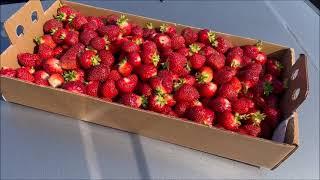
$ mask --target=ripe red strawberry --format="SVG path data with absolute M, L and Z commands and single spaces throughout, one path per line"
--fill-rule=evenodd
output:
M 98 55 L 95 54 L 97 53 L 91 50 L 85 50 L 81 55 L 79 59 L 80 65 L 85 69 L 89 69 L 90 67 L 99 65 L 101 60 Z
M 129 53 L 128 56 L 128 63 L 130 63 L 134 68 L 137 67 L 141 66 L 141 58 L 139 53 L 137 52 L 132 52 L 134 53 Z
M 228 52 L 227 51 L 227 56 L 232 56 L 237 55 L 241 57 L 243 56 L 243 49 L 242 51 L 241 47 L 237 46 L 236 47 L 230 48 Z
M 277 79 L 274 79 L 272 82 L 273 91 L 272 92 L 276 94 L 280 94 L 284 91 L 285 87 L 283 82 Z
M 200 30 L 198 33 L 198 37 L 199 41 L 207 45 L 210 44 L 215 35 L 215 33 L 211 31 L 210 31 L 207 29 L 202 29 L 204 30 Z
M 137 25 L 136 25 L 132 27 L 131 35 L 134 36 L 142 37 L 143 35 L 143 30 L 141 26 Z
M 190 50 L 189 55 L 191 55 L 199 53 L 200 49 L 201 51 L 201 45 L 200 47 L 198 43 L 192 43 L 194 44 L 190 44 L 189 47 L 189 52 Z
M 163 80 L 159 77 L 154 77 L 150 79 L 149 82 L 150 87 L 154 90 L 155 94 L 159 95 L 163 95 L 167 93 L 168 93 L 166 89 L 163 85 Z
M 151 50 L 143 50 L 141 56 L 142 60 L 144 64 L 154 64 L 152 65 L 157 66 L 160 60 L 160 56 L 158 55 L 157 51 Z
M 56 46 L 56 44 L 53 40 L 51 35 L 44 35 L 40 37 L 35 37 L 34 41 L 35 39 L 35 41 L 38 45 L 43 44 L 47 45 L 48 46 L 52 49 L 54 49 Z
M 129 63 L 128 62 L 126 58 L 124 58 L 119 62 L 118 67 L 118 71 L 122 76 L 126 76 L 125 77 L 130 75 L 133 69 L 133 66 Z
M 154 41 L 156 44 L 158 48 L 163 49 L 167 49 L 171 48 L 171 41 L 170 37 L 164 34 L 160 34 L 162 33 L 158 34 L 157 34 L 154 39 Z
M 141 45 L 144 41 L 144 39 L 140 36 L 133 36 L 131 39 L 131 41 L 138 45 Z
M 59 44 L 63 43 L 63 42 L 67 35 L 69 31 L 65 30 L 67 29 L 60 28 L 58 29 L 52 34 L 52 38 L 55 43 Z
M 243 55 L 253 59 L 255 59 L 258 55 L 262 48 L 262 43 L 263 42 L 259 41 L 254 45 L 247 45 L 242 47 L 243 51 Z
M 58 58 L 62 57 L 60 56 L 64 53 L 64 49 L 60 46 L 57 46 L 54 50 L 53 48 L 53 57 Z
M 0 76 L 13 77 L 13 78 L 16 77 L 16 70 L 12 68 L 2 67 L 0 71 Z
M 151 95 L 148 99 L 148 106 L 149 110 L 150 110 L 161 113 L 164 112 L 164 111 L 166 107 L 167 102 L 166 101 L 162 95 Z
M 43 68 L 47 73 L 52 74 L 59 73 L 60 75 L 63 71 L 61 67 L 60 61 L 58 59 L 54 58 L 48 58 L 50 59 L 45 60 L 43 64 Z
M 54 54 L 53 53 L 53 49 L 52 49 L 48 46 L 45 44 L 40 44 L 38 47 L 38 55 L 39 55 L 41 59 L 45 60 L 46 59 L 52 58 Z
M 26 67 L 22 67 L 17 69 L 16 70 L 16 76 L 17 78 L 22 80 L 25 81 L 30 82 L 34 82 L 34 77 L 32 73 L 30 73 L 30 68 Z
M 127 53 L 138 52 L 140 49 L 139 45 L 131 41 L 127 41 L 123 43 L 122 46 L 122 50 Z
M 171 47 L 173 50 L 177 50 L 181 48 L 185 47 L 185 38 L 184 40 L 183 36 L 177 34 L 171 37 Z
M 246 89 L 253 87 L 254 85 L 258 83 L 259 77 L 262 70 L 262 68 L 261 64 L 255 63 L 254 63 L 247 66 L 243 69 L 240 71 L 238 76 L 241 81 L 242 81 L 245 88 Z
M 48 77 L 48 81 L 50 85 L 51 86 L 55 88 L 62 86 L 63 82 L 64 84 L 64 79 L 62 75 L 60 74 L 51 74 L 49 78 Z
M 100 82 L 98 81 L 91 81 L 87 83 L 86 86 L 86 94 L 93 97 L 98 97 L 98 92 L 100 84 Z
M 189 53 L 189 48 L 184 47 L 180 48 L 175 52 L 178 53 L 186 57 L 187 56 L 189 56 L 190 52 Z
M 154 28 L 153 27 L 152 23 L 148 22 L 150 23 L 146 23 L 146 27 L 144 28 L 143 29 L 143 38 L 146 39 L 153 39 L 153 37 L 157 34 Z
M 214 112 L 206 108 L 198 106 L 193 106 L 195 107 L 190 107 L 187 112 L 187 117 L 195 122 L 211 127 L 213 126 L 215 118 L 215 116 Z
M 232 108 L 235 113 L 242 114 L 246 114 L 250 109 L 254 107 L 254 102 L 251 100 L 247 98 L 244 97 L 242 98 L 237 99 L 232 102 Z
M 105 65 L 109 67 L 112 66 L 115 60 L 113 54 L 109 51 L 102 49 L 104 50 L 100 50 L 98 53 L 98 57 L 99 56 L 101 61 L 100 62 L 101 65 Z
M 200 54 L 206 56 L 204 57 L 208 58 L 213 54 L 218 53 L 215 49 L 210 46 L 206 46 L 202 48 L 201 49 L 199 52 Z
M 166 105 L 169 107 L 173 107 L 176 103 L 176 102 L 172 95 L 170 94 L 164 94 L 163 96 L 165 100 L 167 103 Z
M 240 120 L 240 116 L 236 114 L 237 115 L 235 115 L 228 111 L 225 111 L 219 114 L 217 120 L 218 118 L 218 123 L 224 128 L 228 130 L 235 131 L 236 131 L 241 124 Z
M 144 106 L 144 108 L 147 104 L 147 100 L 144 97 L 136 95 L 137 94 L 131 93 L 126 94 L 122 95 L 120 99 L 120 103 L 125 105 L 128 106 L 135 108 L 140 108 L 138 107 Z
M 138 77 L 134 74 L 131 75 L 127 77 L 124 77 L 120 79 L 117 81 L 116 82 L 116 86 L 119 91 L 123 93 L 132 93 L 135 89 L 137 85 L 138 81 Z
M 118 91 L 115 84 L 115 81 L 111 80 L 108 80 L 104 82 L 101 87 L 101 93 L 102 97 L 106 97 L 111 99 L 116 97 L 118 95 Z
M 48 79 L 50 75 L 46 72 L 42 70 L 40 70 L 35 72 L 34 73 L 33 75 L 36 81 L 38 79 L 47 80 Z
M 204 64 L 206 60 L 205 56 L 198 54 L 193 54 L 190 58 L 189 56 L 189 61 L 190 63 L 192 68 L 195 69 L 200 69 Z
M 190 75 L 187 75 L 183 77 L 178 79 L 174 80 L 174 82 L 173 86 L 175 90 L 179 89 L 182 85 L 187 84 L 193 86 L 196 82 L 196 78 L 194 76 Z
M 147 41 L 149 40 L 145 41 L 142 45 L 142 50 L 145 51 L 149 51 L 153 52 L 157 51 L 157 47 L 155 43 L 151 41 Z
M 267 57 L 265 53 L 261 52 L 259 52 L 255 59 L 255 62 L 262 64 L 262 65 L 266 63 L 267 59 Z
M 186 57 L 183 56 L 183 55 L 176 53 L 171 53 L 168 58 L 167 61 L 169 70 L 174 73 L 178 75 L 180 75 L 184 74 L 185 67 L 187 66 L 187 61 Z
M 137 73 L 139 75 L 140 79 L 144 81 L 149 79 L 157 75 L 157 70 L 155 66 L 150 64 L 144 64 L 142 65 L 138 68 Z
M 184 28 L 181 33 L 181 34 L 185 39 L 186 46 L 187 45 L 189 45 L 193 43 L 198 40 L 198 34 L 190 28 Z
M 82 30 L 91 30 L 95 31 L 99 28 L 97 24 L 95 24 L 97 23 L 93 21 L 89 21 L 87 16 L 87 20 L 88 22 L 87 23 L 82 25 Z
M 116 40 L 119 37 L 120 33 L 120 28 L 118 26 L 114 25 L 108 25 L 106 26 L 101 26 L 101 27 L 97 29 L 97 33 L 98 32 L 100 36 L 104 36 L 107 40 L 111 41 L 111 42 Z
M 109 15 L 105 18 L 105 24 L 110 24 L 114 25 L 118 22 L 116 21 L 120 18 L 116 15 L 113 14 Z
M 196 73 L 196 78 L 197 82 L 201 84 L 202 83 L 207 83 L 212 81 L 213 77 L 213 72 L 211 68 L 207 66 L 202 67 L 199 71 L 199 72 Z
M 201 97 L 210 97 L 214 96 L 217 90 L 217 86 L 216 84 L 212 82 L 208 82 L 208 83 L 201 84 L 198 88 L 199 93 Z
M 76 16 L 75 19 L 74 17 L 70 23 L 72 27 L 76 30 L 80 30 L 84 24 L 86 24 L 88 22 L 85 16 L 81 15 Z
M 209 105 L 209 106 L 213 111 L 218 112 L 231 111 L 231 104 L 229 100 L 225 98 L 221 97 L 217 97 L 217 98 L 211 100 L 208 105 Z
M 268 96 L 273 92 L 273 87 L 271 83 L 269 82 L 259 81 L 252 89 L 252 91 L 255 97 Z
M 267 96 L 265 100 L 266 102 L 266 104 L 267 106 L 275 108 L 278 107 L 279 103 L 279 98 L 276 96 L 272 94 L 268 96 Z
M 69 46 L 73 46 L 77 44 L 79 41 L 79 33 L 75 31 L 69 31 L 63 40 L 64 43 Z
M 244 118 L 242 118 L 246 121 L 243 121 L 247 124 L 249 124 L 260 125 L 261 123 L 265 118 L 266 117 L 265 114 L 262 113 L 254 108 L 250 108 L 252 109 L 248 111 L 248 114 L 244 115 L 243 114 Z M 250 112 L 251 111 L 253 112 Z
M 281 73 L 281 72 L 284 67 L 280 62 L 274 59 L 268 59 L 266 63 L 266 68 L 267 72 L 276 77 L 279 77 Z
M 232 45 L 230 41 L 223 37 L 219 36 L 215 38 L 211 41 L 211 43 L 216 50 L 221 53 L 226 53 L 231 47 L 232 49 Z
M 73 46 L 65 52 L 65 53 L 60 59 L 61 63 L 61 67 L 64 69 L 71 70 L 69 69 L 74 69 L 78 68 L 77 62 L 77 58 L 84 50 L 85 46 L 83 44 L 79 43 Z
M 184 117 L 185 114 L 190 106 L 190 103 L 188 102 L 177 102 L 174 108 L 175 113 L 179 116 L 177 117 Z
M 106 66 L 100 65 L 96 65 L 98 66 L 95 66 L 90 69 L 89 70 L 87 76 L 87 80 L 90 81 L 105 81 L 108 77 L 110 73 L 110 68 Z
M 171 37 L 173 36 L 177 33 L 176 31 L 176 27 L 173 25 L 166 24 L 162 24 L 160 27 L 160 32 L 168 35 Z
M 86 93 L 86 88 L 85 86 L 82 82 L 78 81 L 68 81 L 70 82 L 65 82 L 62 87 L 62 88 L 67 90 L 68 91 L 75 93 L 79 93 L 84 94 Z
M 219 70 L 225 66 L 225 59 L 226 59 L 224 55 L 222 53 L 214 52 L 216 53 L 212 53 L 208 58 L 207 57 L 206 64 L 215 70 Z
M 37 63 L 38 65 L 40 61 L 41 62 L 39 55 L 35 54 L 25 53 L 21 53 L 17 55 L 17 57 L 18 61 L 21 66 L 32 67 L 36 66 Z
M 60 7 L 59 7 L 57 11 L 57 14 L 56 19 L 57 19 L 64 22 L 64 21 L 68 21 L 68 20 L 73 18 L 77 15 L 75 14 L 78 14 L 75 10 L 68 6 L 64 5 Z
M 79 81 L 83 82 L 84 80 L 84 76 L 85 74 L 83 70 L 79 69 L 74 69 L 76 70 L 65 71 L 63 74 L 63 78 L 64 76 L 65 81 Z
M 198 93 L 197 89 L 190 85 L 186 84 L 183 85 L 183 86 L 178 89 L 175 93 L 174 98 L 175 96 L 176 101 L 180 102 L 183 101 L 188 102 L 192 102 L 196 100 L 200 97 L 199 92 Z
M 151 96 L 152 93 L 152 89 L 149 85 L 149 84 L 141 82 L 139 84 L 138 82 L 137 90 L 140 95 L 147 97 Z
M 48 33 L 53 34 L 59 29 L 64 27 L 63 26 L 62 22 L 55 19 L 51 19 L 47 21 L 46 21 L 44 25 L 43 24 L 43 29 L 44 33 Z
M 245 131 L 246 131 L 246 135 L 247 134 L 254 137 L 259 137 L 261 132 L 261 129 L 259 125 L 249 124 L 247 124 L 240 127 L 241 128 Z
M 242 56 L 242 67 L 245 67 L 251 64 L 252 64 L 253 60 L 252 62 L 252 59 L 247 56 Z
M 125 15 L 121 15 L 119 19 L 118 17 L 117 23 L 116 21 L 117 24 L 120 28 L 123 35 L 126 36 L 130 35 L 132 30 L 132 24 L 129 23 L 127 17 Z
M 242 57 L 236 54 L 234 55 L 230 55 L 228 54 L 226 58 L 226 64 L 231 67 L 235 69 L 237 69 L 241 67 L 242 65 Z
M 100 27 L 104 25 L 104 24 L 103 20 L 99 17 L 93 16 L 88 16 L 87 19 L 88 23 L 96 24 L 97 27 Z
M 223 97 L 229 100 L 235 100 L 233 99 L 237 98 L 238 94 L 239 91 L 236 88 L 232 83 L 228 82 L 229 83 L 225 83 L 221 85 L 218 91 L 218 96 Z
M 274 78 L 271 74 L 265 74 L 262 79 L 262 80 L 266 82 L 270 82 L 271 83 Z
M 263 112 L 264 112 L 265 116 L 266 116 L 265 120 L 272 128 L 276 128 L 279 123 L 280 117 L 280 111 L 275 108 L 270 107 L 266 107 Z
M 90 30 L 84 30 L 86 31 L 82 31 L 79 35 L 79 41 L 85 45 L 87 46 L 89 45 L 91 40 L 99 35 L 94 31 Z

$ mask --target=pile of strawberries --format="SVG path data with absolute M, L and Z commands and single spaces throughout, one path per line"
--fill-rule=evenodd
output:
M 211 127 L 213 126 L 243 134 L 270 139 L 275 128 L 278 124 L 282 114 L 278 109 L 279 99 L 286 86 L 281 79 L 281 71 L 283 67 L 276 59 L 269 58 L 261 50 L 261 41 L 254 45 L 235 47 L 225 37 L 217 36 L 215 32 L 204 29 L 197 32 L 189 28 L 183 29 L 181 33 L 177 33 L 175 26 L 164 24 L 159 27 L 153 28 L 151 23 L 147 23 L 145 28 L 128 21 L 126 16 L 111 15 L 104 17 L 85 16 L 68 6 L 63 6 L 58 9 L 56 17 L 47 21 L 43 27 L 44 35 L 34 39 L 37 44 L 34 54 L 28 53 L 22 53 L 16 56 L 21 67 L 16 69 L 8 68 L 1 68 L 1 76 L 13 77 L 39 85 L 65 89 L 72 92 L 85 94 L 108 101 L 118 102 L 131 107 L 145 109 L 186 120 L 190 120 Z

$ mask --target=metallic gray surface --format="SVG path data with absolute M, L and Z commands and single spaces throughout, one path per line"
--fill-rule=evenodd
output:
M 299 109 L 300 147 L 290 158 L 274 171 L 260 169 L 230 160 L 159 141 L 116 130 L 78 121 L 62 116 L 10 103 L 1 101 L 1 179 L 11 178 L 16 179 L 25 178 L 29 179 L 48 178 L 60 179 L 115 178 L 132 179 L 145 178 L 235 178 L 298 179 L 319 179 L 319 173 L 319 17 L 304 1 L 284 1 L 280 2 L 272 1 L 218 1 L 214 2 L 206 1 L 195 2 L 191 1 L 172 1 L 168 0 L 163 3 L 156 1 L 84 1 L 82 2 L 93 5 L 190 25 L 210 28 L 218 31 L 275 42 L 295 48 L 296 54 L 304 53 L 309 56 L 308 66 L 309 70 L 310 92 L 309 97 Z M 16 11 L 23 4 L 1 5 L 1 19 L 2 23 Z M 1 28 L 1 52 L 8 46 L 8 41 L 3 37 L 4 33 Z M 49 2 L 44 2 L 45 7 L 49 6 Z

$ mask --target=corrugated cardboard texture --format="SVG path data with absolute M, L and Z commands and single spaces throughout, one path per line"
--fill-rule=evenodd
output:
M 289 120 L 286 135 L 286 139 L 285 143 L 278 143 L 271 141 L 258 138 L 253 138 L 214 128 L 209 128 L 205 126 L 168 117 L 152 112 L 132 108 L 113 103 L 103 101 L 100 99 L 78 94 L 74 94 L 61 89 L 56 89 L 48 87 L 41 87 L 15 79 L 1 77 L 1 92 L 8 101 L 68 116 L 90 122 L 135 133 L 213 154 L 243 162 L 256 166 L 262 166 L 270 169 L 276 167 L 292 153 L 296 148 L 298 144 L 298 118 L 296 117 Z M 39 0 L 30 1 L 23 7 L 5 23 L 5 28 L 11 40 L 12 44 L 1 56 L 1 67 L 18 67 L 16 56 L 19 52 L 25 51 L 32 52 L 34 47 L 33 38 L 42 34 L 42 26 L 46 20 L 52 18 L 59 6 L 59 2 L 57 0 L 44 14 Z M 264 42 L 264 52 L 280 59 L 287 67 L 285 71 L 286 77 L 290 77 L 291 67 L 294 60 L 293 49 L 271 43 Z M 94 7 L 71 2 L 65 2 L 69 5 L 87 15 L 96 15 L 121 14 L 118 12 Z M 257 40 L 221 33 L 218 34 L 229 38 L 234 45 L 254 44 Z M 157 26 L 163 23 L 163 21 L 128 14 L 129 19 L 143 25 L 147 22 L 152 22 Z M 22 36 L 18 38 L 15 34 L 15 30 L 18 25 L 22 25 L 28 29 L 32 26 L 32 31 L 28 31 Z M 34 23 L 24 17 L 30 17 L 34 10 L 38 11 L 39 21 Z M 176 24 L 179 30 L 187 26 Z M 288 87 L 294 86 L 295 81 Z

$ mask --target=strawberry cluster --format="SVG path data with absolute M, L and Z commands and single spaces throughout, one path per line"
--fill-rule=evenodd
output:
M 184 120 L 190 120 L 210 127 L 214 126 L 220 128 L 252 136 L 270 139 L 275 128 L 278 124 L 281 116 L 278 106 L 280 97 L 284 90 L 284 85 L 281 79 L 281 71 L 283 67 L 277 59 L 269 58 L 261 50 L 262 46 L 261 41 L 254 45 L 233 46 L 229 40 L 211 31 L 204 29 L 197 32 L 189 28 L 182 29 L 181 34 L 177 32 L 175 26 L 165 24 L 155 29 L 150 22 L 143 27 L 128 21 L 126 16 L 111 15 L 104 17 L 84 16 L 79 12 L 67 6 L 63 6 L 58 9 L 56 17 L 47 21 L 43 27 L 44 35 L 35 39 L 36 44 L 35 53 L 21 53 L 16 57 L 21 67 L 16 69 L 8 68 L 1 68 L 1 76 L 13 77 L 39 85 L 65 89 L 72 92 L 85 94 L 108 101 L 118 102 L 128 106 L 150 110 L 170 116 L 178 117 Z

